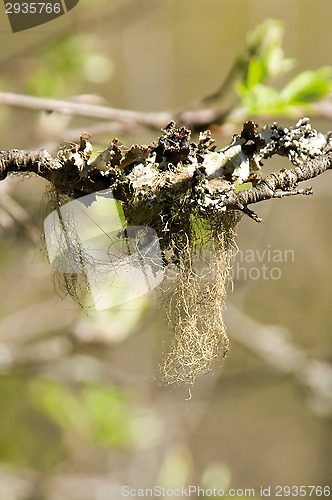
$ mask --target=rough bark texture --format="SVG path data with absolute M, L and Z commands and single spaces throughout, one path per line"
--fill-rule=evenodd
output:
M 304 119 L 290 129 L 284 129 L 275 124 L 260 129 L 252 122 L 246 122 L 240 135 L 234 136 L 232 143 L 217 153 L 209 132 L 201 133 L 199 144 L 190 143 L 190 132 L 183 127 L 176 129 L 174 122 L 170 122 L 159 140 L 147 146 L 132 146 L 127 152 L 123 152 L 118 141 L 114 139 L 108 148 L 95 159 L 91 161 L 91 149 L 86 137 L 82 136 L 80 144 L 63 148 L 54 159 L 45 151 L 25 151 L 13 150 L 0 152 L 0 181 L 12 173 L 34 173 L 50 181 L 58 192 L 75 198 L 110 187 L 115 195 L 123 204 L 129 220 L 138 224 L 143 222 L 154 225 L 159 216 L 186 204 L 207 218 L 213 212 L 229 209 L 238 209 L 252 216 L 248 206 L 264 200 L 296 194 L 311 194 L 310 190 L 297 190 L 299 182 L 313 178 L 331 168 L 332 158 L 330 135 L 324 136 L 311 129 L 308 119 Z M 285 169 L 261 179 L 257 175 L 263 160 L 275 154 L 287 156 L 296 167 L 292 169 Z M 253 187 L 239 192 L 235 186 L 246 180 L 252 181 Z

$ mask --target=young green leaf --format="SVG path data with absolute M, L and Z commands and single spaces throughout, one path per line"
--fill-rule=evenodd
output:
M 254 57 L 249 61 L 247 77 L 246 86 L 249 89 L 256 85 L 261 83 L 266 79 L 267 73 L 266 68 L 262 61 L 255 57 Z
M 249 35 L 247 41 L 247 55 L 239 58 L 237 62 L 238 68 L 243 74 L 243 79 L 247 84 L 248 88 L 257 83 L 262 83 L 269 78 L 274 78 L 290 70 L 294 65 L 294 60 L 285 58 L 281 45 L 284 32 L 284 26 L 282 22 L 268 19 L 252 31 Z M 253 74 L 256 76 L 253 82 Z
M 332 82 L 330 78 L 331 74 L 331 68 L 326 67 L 313 71 L 306 71 L 302 72 L 293 78 L 282 90 L 280 96 L 281 100 L 287 103 L 297 105 L 316 101 L 325 97 L 332 87 Z

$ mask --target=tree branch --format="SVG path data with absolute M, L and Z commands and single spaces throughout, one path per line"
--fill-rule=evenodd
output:
M 12 106 L 37 110 L 50 111 L 54 111 L 65 114 L 90 117 L 115 121 L 132 124 L 133 123 L 159 129 L 166 123 L 170 121 L 173 115 L 169 111 L 161 112 L 142 112 L 118 109 L 105 106 L 87 104 L 74 102 L 70 101 L 36 97 L 11 93 L 0 92 L 0 103 L 6 104 Z
M 264 325 L 247 316 L 234 306 L 229 305 L 225 313 L 226 319 L 230 326 L 231 333 L 231 337 L 247 347 L 263 360 L 267 366 L 271 367 L 281 374 L 291 374 L 307 391 L 308 397 L 307 401 L 312 411 L 320 416 L 331 417 L 332 413 L 332 370 L 331 365 L 323 361 L 311 359 L 302 347 L 292 342 L 290 332 L 279 326 L 275 325 Z
M 114 108 L 106 106 L 88 104 L 66 100 L 60 100 L 47 98 L 43 98 L 4 92 L 0 92 L 0 103 L 11 106 L 36 110 L 49 111 L 55 111 L 62 114 L 81 116 L 113 121 L 133 127 L 133 124 L 147 127 L 152 129 L 159 130 L 167 123 L 174 118 L 179 122 L 186 126 L 195 130 L 201 130 L 220 120 L 228 114 L 228 110 L 201 109 L 191 110 L 190 106 L 178 111 L 170 111 L 150 112 L 134 111 Z
M 54 180 L 56 171 L 62 167 L 61 163 L 56 160 L 54 160 L 46 150 L 35 151 L 31 150 L 19 150 L 16 149 L 8 151 L 0 151 L 0 181 L 6 178 L 9 173 L 18 173 L 22 174 L 29 173 L 34 173 L 43 177 L 50 181 Z
M 205 108 L 204 106 L 214 100 L 220 98 L 234 76 L 236 69 L 235 64 L 221 86 L 215 93 L 211 95 L 193 102 L 183 108 L 177 110 L 153 112 L 148 112 L 127 110 L 98 105 L 87 104 L 68 100 L 60 100 L 48 98 L 44 98 L 4 92 L 0 92 L 0 103 L 15 107 L 52 112 L 55 111 L 62 114 L 69 115 L 83 116 L 97 119 L 106 120 L 117 123 L 119 129 L 122 128 L 131 130 L 133 127 L 142 126 L 155 130 L 160 130 L 167 123 L 174 119 L 182 125 L 189 128 L 194 131 L 201 131 L 209 127 L 213 124 L 219 124 L 224 122 L 225 120 L 234 109 L 236 102 L 230 106 L 223 108 Z M 326 100 L 315 104 L 315 109 L 320 116 L 327 118 L 331 118 L 332 114 L 332 105 Z M 246 115 L 244 108 L 239 107 L 236 111 L 236 115 Z
M 224 203 L 228 206 L 242 210 L 249 205 L 273 198 L 280 198 L 287 196 L 299 194 L 308 195 L 312 194 L 312 188 L 301 190 L 295 189 L 298 183 L 315 177 L 332 168 L 332 153 L 328 153 L 315 159 L 309 160 L 301 166 L 296 167 L 293 169 L 283 169 L 279 172 L 273 173 L 260 181 L 256 187 L 235 193 L 230 193 L 228 200 Z
M 147 215 L 158 218 L 181 202 L 199 211 L 201 216 L 209 218 L 211 214 L 229 209 L 239 209 L 258 222 L 262 220 L 247 207 L 264 200 L 299 194 L 306 195 L 312 194 L 311 188 L 298 189 L 298 183 L 315 177 L 332 168 L 332 142 L 329 133 L 325 136 L 312 129 L 308 119 L 304 118 L 289 129 L 280 127 L 275 123 L 261 129 L 254 122 L 246 122 L 241 133 L 234 136 L 232 142 L 225 148 L 216 152 L 210 132 L 201 133 L 198 144 L 190 143 L 190 131 L 182 127 L 176 130 L 174 121 L 168 124 L 159 140 L 147 146 L 135 145 L 125 152 L 115 138 L 108 148 L 92 160 L 91 155 L 92 148 L 85 133 L 81 138 L 80 144 L 67 146 L 60 150 L 56 158 L 52 158 L 46 151 L 22 151 L 16 150 L 0 152 L 0 181 L 11 173 L 34 173 L 45 178 L 53 184 L 58 192 L 74 198 L 111 187 L 115 197 L 124 203 L 131 220 L 141 224 Z M 262 161 L 276 154 L 287 156 L 294 165 L 294 169 L 283 169 L 262 179 L 256 177 Z M 247 181 L 254 183 L 252 188 L 239 191 L 235 187 Z

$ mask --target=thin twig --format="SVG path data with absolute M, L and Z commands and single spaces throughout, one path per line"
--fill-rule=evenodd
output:
M 11 93 L 0 92 L 0 103 L 6 104 L 11 106 L 27 108 L 37 110 L 52 111 L 56 111 L 63 114 L 84 116 L 102 119 L 111 120 L 128 123 L 134 123 L 160 129 L 166 123 L 170 121 L 173 114 L 167 111 L 163 112 L 144 112 L 124 110 L 103 106 L 93 105 L 68 101 L 45 98 L 35 97 Z
M 10 217 L 16 220 L 22 227 L 27 236 L 35 243 L 39 243 L 37 242 L 40 241 L 40 233 L 34 224 L 30 216 L 24 208 L 20 204 L 16 202 L 7 190 L 2 188 L 7 185 L 3 185 L 0 189 L 0 207 L 4 209 Z
M 300 182 L 313 178 L 332 168 L 332 152 L 308 161 L 301 166 L 296 167 L 293 169 L 283 169 L 280 171 L 272 174 L 261 180 L 255 187 L 238 192 L 230 192 L 228 198 L 225 202 L 225 205 L 242 210 L 249 205 L 273 198 L 280 198 L 286 196 L 297 194 L 307 195 L 312 194 L 311 188 L 300 190 L 295 189 L 296 185 Z
M 200 101 L 206 104 L 213 102 L 213 101 L 221 99 L 229 88 L 230 88 L 236 77 L 239 70 L 238 64 L 237 60 L 236 62 L 234 62 L 229 71 L 226 77 L 223 82 L 218 89 L 214 93 L 207 96 Z
M 52 111 L 67 115 L 72 115 L 89 117 L 99 119 L 115 121 L 130 128 L 134 126 L 144 126 L 155 130 L 159 130 L 167 123 L 174 119 L 180 123 L 194 130 L 202 130 L 208 127 L 213 123 L 223 121 L 228 115 L 233 107 L 221 110 L 209 109 L 199 109 L 193 110 L 190 105 L 180 110 L 170 111 L 151 112 L 135 111 L 120 109 L 104 106 L 79 103 L 67 100 L 60 100 L 36 97 L 11 93 L 0 92 L 0 103 L 11 106 L 51 112 Z
M 307 389 L 309 398 L 308 401 L 312 410 L 322 416 L 330 417 L 332 414 L 332 368 L 330 364 L 318 360 L 310 359 L 303 348 L 290 340 L 291 336 L 287 330 L 279 326 L 273 325 L 263 325 L 249 317 L 242 312 L 236 307 L 229 305 L 225 314 L 226 320 L 229 324 L 230 336 L 247 347 L 262 359 L 263 359 L 267 366 L 273 367 L 277 371 L 283 374 L 287 373 L 292 375 Z

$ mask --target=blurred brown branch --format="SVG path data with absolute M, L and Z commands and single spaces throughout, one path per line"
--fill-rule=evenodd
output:
M 219 121 L 228 114 L 228 110 L 200 109 L 193 110 L 190 105 L 181 111 L 170 111 L 150 112 L 134 111 L 114 108 L 106 106 L 88 104 L 74 101 L 35 97 L 24 95 L 2 92 L 0 92 L 0 103 L 5 104 L 10 106 L 50 112 L 55 111 L 63 114 L 89 117 L 99 119 L 114 121 L 123 125 L 127 125 L 130 130 L 133 125 L 145 126 L 152 129 L 159 130 L 167 123 L 174 118 L 180 123 L 193 129 L 201 130 L 214 123 Z
M 16 221 L 19 223 L 26 234 L 35 244 L 40 240 L 40 234 L 37 228 L 33 222 L 30 216 L 24 208 L 12 197 L 7 184 L 2 184 L 0 187 L 0 226 L 4 226 L 5 228 L 12 225 Z
M 65 114 L 83 116 L 109 120 L 113 120 L 129 124 L 134 123 L 160 129 L 162 125 L 171 120 L 171 112 L 166 112 L 152 113 L 124 110 L 103 106 L 80 103 L 69 101 L 63 101 L 54 99 L 34 97 L 30 96 L 10 93 L 0 92 L 0 103 L 16 107 L 47 111 L 56 111 Z
M 223 124 L 228 116 L 234 111 L 237 102 L 223 108 L 216 107 L 212 109 L 204 107 L 214 101 L 219 100 L 234 78 L 236 67 L 230 69 L 229 74 L 219 89 L 213 94 L 197 100 L 178 110 L 169 110 L 154 112 L 148 112 L 119 109 L 106 106 L 89 104 L 72 100 L 62 100 L 24 95 L 5 92 L 0 92 L 0 103 L 9 106 L 51 112 L 56 112 L 67 115 L 83 116 L 103 120 L 108 120 L 112 122 L 105 131 L 113 131 L 115 127 L 119 130 L 130 131 L 136 127 L 144 127 L 155 130 L 160 130 L 165 124 L 174 119 L 180 124 L 194 131 L 201 131 L 215 124 Z M 321 117 L 331 119 L 332 104 L 326 100 L 314 105 L 315 112 Z M 246 116 L 245 110 L 239 106 L 235 111 L 238 116 Z M 104 130 L 105 125 L 99 124 L 97 128 L 97 134 L 99 126 Z
M 225 313 L 226 320 L 230 326 L 231 337 L 247 347 L 263 360 L 268 366 L 281 373 L 293 375 L 298 382 L 308 390 L 308 402 L 310 407 L 313 412 L 321 416 L 331 417 L 332 411 L 332 368 L 331 364 L 325 361 L 310 358 L 302 347 L 292 342 L 290 336 L 290 332 L 280 326 L 274 325 L 264 325 L 247 316 L 237 308 L 230 305 Z

